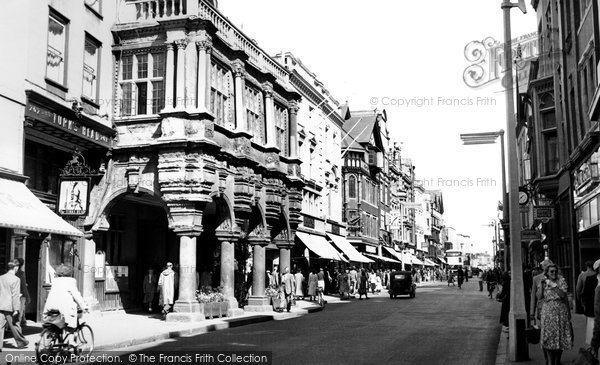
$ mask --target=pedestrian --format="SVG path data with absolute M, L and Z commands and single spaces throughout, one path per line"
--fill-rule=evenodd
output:
M 484 291 L 483 290 L 484 275 L 483 270 L 480 270 L 478 274 L 479 286 L 480 292 Z
M 350 292 L 348 277 L 348 273 L 342 271 L 338 274 L 337 278 L 338 286 L 338 290 L 340 297 L 340 299 L 344 299 L 347 294 L 349 298 L 349 290 Z
M 376 276 L 376 284 L 375 291 L 379 294 L 381 293 L 383 289 L 382 285 L 381 278 L 380 276 Z
M 491 299 L 493 299 L 493 294 L 496 288 L 496 277 L 493 271 L 492 270 L 488 270 L 486 276 L 486 277 L 488 296 Z
M 329 295 L 330 291 L 330 289 L 332 286 L 332 279 L 330 274 L 329 269 L 325 269 L 327 270 L 323 270 L 324 275 L 324 293 L 325 295 Z
M 274 310 L 277 312 L 283 312 L 284 309 L 287 308 L 285 289 L 285 284 L 283 283 L 278 286 L 276 301 L 274 301 Z
M 317 292 L 318 280 L 317 274 L 316 274 L 314 269 L 313 268 L 309 274 L 308 283 L 308 292 L 309 300 L 312 301 L 316 299 Z
M 304 275 L 301 273 L 301 269 L 298 268 L 296 274 L 294 275 L 295 283 L 295 293 L 296 299 L 304 299 L 303 286 L 305 279 Z
M 464 274 L 465 282 L 468 282 L 469 273 L 469 269 L 470 268 L 466 267 L 464 269 Z
M 31 298 L 28 289 L 28 285 L 26 281 L 26 276 L 24 270 L 24 258 L 17 258 L 19 269 L 16 275 L 20 280 L 20 299 L 21 305 L 19 313 L 19 319 L 17 322 L 19 326 L 24 327 L 28 324 L 25 316 L 26 312 L 26 308 L 31 302 Z
M 595 290 L 598 284 L 598 281 L 591 261 L 586 261 L 585 266 L 587 270 L 579 275 L 576 286 L 576 300 L 582 308 L 583 310 L 581 314 L 584 314 L 586 318 L 586 332 L 585 343 L 590 346 L 593 333 L 595 312 L 594 314 L 594 304 Z
M 455 286 L 454 279 L 454 275 L 452 271 L 450 269 L 448 272 L 448 287 L 449 287 L 451 283 L 454 287 Z
M 293 275 L 289 272 L 289 268 L 287 266 L 284 270 L 284 274 L 281 280 L 282 284 L 284 284 L 285 296 L 287 312 L 290 312 L 294 293 L 295 280 Z
M 273 281 L 275 286 L 276 285 L 278 287 L 280 283 L 280 274 L 278 271 L 278 265 L 274 265 L 272 275 Z
M 563 351 L 571 348 L 573 344 L 571 317 L 567 293 L 568 288 L 566 281 L 563 277 L 558 275 L 558 267 L 552 263 L 545 269 L 545 276 L 541 281 L 537 294 L 538 300 L 542 302 L 541 313 L 541 345 L 546 355 L 547 362 L 551 365 L 559 365 Z
M 64 318 L 67 330 L 73 334 L 77 326 L 78 308 L 87 312 L 88 308 L 77 287 L 77 283 L 76 279 L 72 277 L 73 273 L 72 267 L 62 264 L 56 268 L 56 278 L 52 281 L 52 285 L 45 303 L 43 311 L 45 314 L 52 310 L 58 310 Z M 0 286 L 0 292 L 3 290 Z
M 154 270 L 150 267 L 147 271 L 147 273 L 144 277 L 143 282 L 143 295 L 144 293 L 143 300 L 144 308 L 148 308 L 148 312 L 152 312 L 152 306 L 154 299 L 155 294 L 157 290 L 157 280 L 154 274 Z
M 372 294 L 375 294 L 376 282 L 376 275 L 374 271 L 372 269 L 369 275 L 369 283 Z
M 510 276 L 509 272 L 505 272 L 503 279 L 503 283 L 502 290 L 498 295 L 497 300 L 502 303 L 501 308 L 500 319 L 500 323 L 502 324 L 504 332 L 508 332 L 509 322 L 510 300 Z
M 354 295 L 357 289 L 357 284 L 358 274 L 356 268 L 353 266 L 349 273 L 349 279 L 350 295 Z
M 541 305 L 542 303 L 538 300 L 537 293 L 542 281 L 545 276 L 545 270 L 554 263 L 548 259 L 544 259 L 541 264 L 542 271 L 538 274 L 534 276 L 532 280 L 532 284 L 530 304 L 530 319 L 532 323 L 540 325 Z
M 325 295 L 325 290 L 326 286 L 325 281 L 325 273 L 322 267 L 317 274 L 317 286 Z
M 159 305 L 163 306 L 162 313 L 166 320 L 166 315 L 171 311 L 174 303 L 175 290 L 177 286 L 177 274 L 173 269 L 173 265 L 171 262 L 167 262 L 165 270 L 160 274 L 158 282 L 158 286 L 160 294 Z
M 17 325 L 21 308 L 20 293 L 20 280 L 16 275 L 19 268 L 19 262 L 15 260 L 8 262 L 8 271 L 4 275 L 0 276 L 0 352 L 3 347 L 5 329 L 7 325 L 12 334 L 18 349 L 26 348 L 29 343 L 22 334 L 20 326 Z
M 364 269 L 362 269 L 361 272 L 359 279 L 359 286 L 358 288 L 359 300 L 362 300 L 362 296 L 364 295 L 366 299 L 369 299 L 368 296 L 367 286 L 368 280 L 366 273 Z
M 465 278 L 465 274 L 462 268 L 463 267 L 459 267 L 457 271 L 457 276 L 458 288 L 461 289 L 463 283 Z

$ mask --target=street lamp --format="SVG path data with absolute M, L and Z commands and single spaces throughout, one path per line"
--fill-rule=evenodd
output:
M 494 144 L 498 138 L 500 137 L 502 174 L 502 193 L 503 211 L 502 224 L 504 231 L 505 250 L 504 259 L 504 268 L 508 269 L 507 260 L 507 256 L 506 249 L 507 239 L 509 236 L 507 227 L 508 217 L 507 211 L 509 206 L 508 201 L 506 178 L 505 150 L 504 137 L 504 130 L 499 130 L 499 131 L 475 133 L 460 134 L 460 137 L 464 145 L 471 145 Z
M 510 361 L 524 361 L 529 360 L 528 345 L 525 334 L 527 323 L 525 305 L 521 249 L 520 231 L 521 227 L 518 196 L 519 192 L 519 170 L 517 152 L 516 120 L 514 106 L 515 100 L 513 96 L 512 57 L 511 27 L 510 10 L 514 7 L 519 7 L 522 12 L 526 14 L 525 0 L 519 0 L 518 3 L 513 3 L 509 0 L 503 0 L 501 6 L 503 11 L 504 31 L 505 78 L 506 82 L 505 94 L 506 98 L 506 123 L 508 147 L 509 188 L 510 212 L 509 229 L 510 229 L 511 277 L 509 324 L 509 344 L 508 349 Z

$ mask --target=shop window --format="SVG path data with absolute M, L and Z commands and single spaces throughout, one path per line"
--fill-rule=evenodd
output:
M 47 56 L 46 67 L 46 77 L 51 80 L 61 85 L 65 84 L 66 49 L 68 22 L 67 20 L 58 14 L 51 10 L 50 11 L 48 29 Z
M 24 169 L 25 175 L 29 177 L 27 181 L 27 185 L 30 189 L 41 193 L 50 194 L 57 194 L 58 190 L 58 179 L 60 171 L 71 157 L 70 154 L 26 139 L 25 144 L 25 164 Z
M 233 82 L 231 72 L 225 69 L 218 64 L 212 62 L 211 69 L 211 92 L 210 109 L 214 116 L 217 124 L 225 125 L 233 120 L 232 111 L 233 109 L 231 105 Z
M 99 65 L 100 43 L 94 39 L 87 35 L 86 34 L 84 52 L 83 75 L 83 79 L 82 96 L 94 102 L 97 102 L 97 91 L 98 87 L 97 85 Z
M 165 58 L 164 53 L 154 52 L 156 53 L 133 54 L 123 56 L 121 60 L 120 82 L 121 102 L 121 116 L 148 115 L 158 114 L 165 106 L 164 73 L 165 75 Z

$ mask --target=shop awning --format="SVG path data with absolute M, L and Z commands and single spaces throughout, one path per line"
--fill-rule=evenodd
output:
M 374 261 L 364 256 L 351 245 L 344 237 L 330 234 L 327 235 L 334 243 L 348 258 L 352 262 L 369 263 L 373 263 Z
M 21 182 L 0 178 L 0 227 L 26 230 L 47 233 L 81 237 L 79 236 L 84 236 L 82 232 L 69 224 L 53 212 L 44 204 Z
M 388 257 L 381 256 L 374 254 L 365 253 L 364 255 L 368 256 L 377 260 L 383 261 L 385 262 L 396 263 L 400 264 L 401 262 L 396 260 L 387 258 Z
M 400 261 L 402 261 L 402 256 L 401 258 L 400 253 L 391 248 L 384 246 L 383 247 L 384 249 L 394 257 L 396 258 Z
M 425 266 L 429 266 L 433 267 L 435 266 L 439 266 L 439 265 L 426 258 L 425 258 L 424 262 Z
M 296 236 L 302 241 L 307 248 L 318 256 L 322 258 L 327 259 L 338 261 L 349 262 L 324 238 L 326 237 L 306 233 L 302 232 L 296 232 Z
M 413 255 L 411 255 L 411 264 L 416 265 L 424 266 L 424 263 L 420 259 Z

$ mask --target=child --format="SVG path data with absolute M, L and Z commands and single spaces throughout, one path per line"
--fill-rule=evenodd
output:
M 277 300 L 274 300 L 273 307 L 274 305 L 274 310 L 277 312 L 283 312 L 284 309 L 286 309 L 286 305 L 285 290 L 285 284 L 281 283 L 279 286 L 277 294 Z

